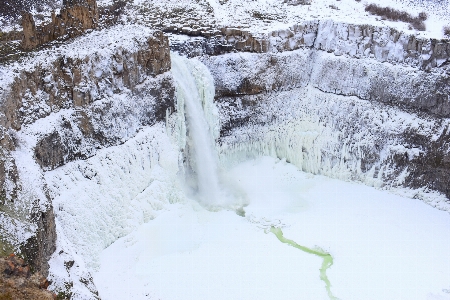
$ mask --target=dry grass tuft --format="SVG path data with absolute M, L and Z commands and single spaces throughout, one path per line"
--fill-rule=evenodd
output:
M 366 6 L 365 10 L 371 14 L 376 15 L 388 20 L 395 21 L 402 21 L 408 23 L 410 23 L 413 28 L 420 31 L 425 31 L 426 27 L 423 21 L 427 19 L 428 16 L 425 12 L 421 12 L 417 17 L 414 17 L 407 12 L 398 10 L 388 7 L 382 7 L 375 4 L 370 4 Z
M 446 25 L 448 26 L 444 26 L 443 29 L 444 36 L 445 35 L 449 37 L 450 37 L 450 26 Z

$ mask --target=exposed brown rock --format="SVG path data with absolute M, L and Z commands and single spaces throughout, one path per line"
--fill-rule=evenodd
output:
M 37 226 L 37 229 L 34 235 L 28 239 L 26 243 L 20 247 L 22 253 L 33 269 L 38 271 L 45 276 L 47 276 L 49 267 L 48 261 L 56 248 L 56 230 L 55 219 L 52 205 L 49 205 L 45 211 L 37 211 L 31 214 L 31 218 Z
M 23 300 L 33 299 L 34 300 L 55 300 L 57 295 L 45 289 L 50 285 L 46 278 L 37 272 L 32 274 L 30 270 L 30 266 L 27 265 L 24 260 L 14 255 L 4 258 L 0 258 L 0 299 Z
M 149 47 L 148 51 L 142 52 L 140 54 L 140 60 L 145 63 L 147 74 L 154 76 L 161 74 L 170 70 L 171 68 L 170 52 L 169 41 L 168 37 L 160 31 L 156 31 L 153 35 L 153 39 L 149 39 L 148 43 Z
M 45 67 L 38 65 L 34 69 L 23 71 L 14 81 L 4 101 L 0 106 L 0 126 L 20 130 L 22 125 L 33 122 L 63 108 L 76 107 L 84 107 L 105 95 L 97 92 L 93 97 L 92 90 L 85 87 L 90 86 L 94 87 L 101 85 L 114 91 L 118 88 L 113 84 L 119 82 L 131 90 L 142 81 L 145 75 L 155 76 L 169 71 L 171 66 L 169 40 L 161 31 L 155 31 L 153 35 L 148 38 L 148 46 L 133 53 L 119 48 L 114 55 L 118 68 L 109 74 L 103 74 L 99 77 L 95 76 L 96 52 L 84 59 L 73 59 L 69 57 L 58 57 L 52 64 Z M 50 106 L 52 111 L 20 109 L 24 107 L 35 107 L 43 99 L 39 99 L 39 91 L 48 96 L 45 101 L 45 105 Z
M 410 172 L 405 181 L 405 185 L 415 188 L 420 188 L 424 186 L 431 190 L 435 190 L 441 192 L 450 200 L 450 141 L 449 128 L 445 127 L 438 138 L 430 141 L 430 137 L 410 130 L 404 133 L 405 143 L 411 148 L 418 148 L 423 151 L 416 157 L 409 157 L 405 154 L 403 155 L 397 154 L 391 159 L 398 165 L 400 170 L 402 170 L 407 167 Z
M 68 150 L 66 146 L 62 143 L 60 135 L 56 131 L 42 139 L 36 146 L 35 151 L 35 156 L 40 165 L 49 167 L 49 168 L 53 169 L 60 166 L 64 164 L 65 158 Z
M 30 13 L 25 13 L 22 17 L 23 34 L 22 47 L 26 50 L 31 50 L 39 46 L 64 36 L 73 37 L 80 35 L 88 29 L 92 29 L 96 28 L 98 21 L 98 12 L 96 0 L 85 0 L 81 1 L 64 1 L 65 4 L 59 15 L 52 14 L 52 20 L 49 24 L 45 24 L 42 26 L 36 26 L 33 17 Z
M 11 41 L 22 40 L 23 36 L 23 32 L 21 31 L 13 30 L 9 32 L 1 32 L 0 30 L 0 42 L 6 42 Z

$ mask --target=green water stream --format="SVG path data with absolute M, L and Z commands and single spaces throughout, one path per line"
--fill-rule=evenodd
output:
M 333 257 L 328 253 L 321 249 L 311 249 L 301 245 L 297 244 L 295 241 L 285 238 L 281 229 L 275 227 L 271 227 L 270 231 L 283 243 L 285 243 L 304 252 L 318 256 L 323 258 L 322 265 L 320 269 L 320 279 L 325 282 L 328 295 L 331 300 L 340 300 L 332 294 L 331 289 L 331 284 L 326 274 L 327 269 L 333 265 Z

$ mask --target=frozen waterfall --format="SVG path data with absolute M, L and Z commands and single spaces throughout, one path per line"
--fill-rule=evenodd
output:
M 195 179 L 198 191 L 198 198 L 204 205 L 213 207 L 225 204 L 225 198 L 219 182 L 219 175 L 218 160 L 214 138 L 217 137 L 218 125 L 217 109 L 213 103 L 215 93 L 213 80 L 207 68 L 198 60 L 188 59 L 172 53 L 172 73 L 175 80 L 178 111 L 179 114 L 185 112 L 188 135 L 187 142 L 187 157 Z

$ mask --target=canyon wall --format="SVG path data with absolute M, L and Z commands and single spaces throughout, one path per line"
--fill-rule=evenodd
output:
M 305 21 L 280 29 L 263 32 L 256 32 L 251 29 L 234 28 L 224 27 L 200 29 L 191 28 L 187 26 L 162 28 L 166 31 L 201 38 L 199 42 L 189 45 L 189 41 L 173 46 L 183 52 L 183 46 L 187 47 L 186 54 L 192 56 L 201 54 L 216 55 L 228 52 L 254 52 L 259 53 L 292 51 L 303 48 L 309 48 L 333 53 L 338 56 L 347 55 L 358 59 L 364 58 L 396 64 L 402 64 L 426 70 L 442 66 L 445 70 L 450 56 L 450 45 L 448 40 L 429 39 L 412 34 L 408 34 L 393 28 L 382 26 L 351 24 L 330 20 Z
M 370 185 L 397 190 L 401 188 L 410 197 L 420 198 L 442 209 L 449 210 L 450 140 L 449 135 L 450 93 L 448 60 L 450 53 L 448 40 L 436 40 L 420 38 L 385 27 L 345 24 L 328 20 L 307 22 L 264 34 L 256 34 L 240 29 L 224 29 L 215 36 L 199 37 L 181 40 L 173 39 L 172 48 L 193 57 L 198 56 L 210 69 L 215 79 L 216 99 L 221 111 L 221 137 L 219 141 L 225 162 L 263 154 L 286 158 L 305 171 L 344 179 L 361 181 Z
M 118 26 L 105 30 L 92 32 L 58 48 L 38 51 L 23 59 L 0 67 L 0 244 L 5 252 L 20 251 L 33 267 L 53 279 L 51 289 L 71 294 L 74 299 L 87 294 L 97 297 L 90 274 L 98 265 L 99 252 L 140 224 L 155 218 L 164 205 L 181 199 L 174 179 L 181 172 L 186 153 L 180 150 L 181 138 L 176 134 L 185 124 L 176 100 L 176 93 L 171 73 L 170 48 L 204 62 L 214 78 L 216 103 L 220 120 L 220 136 L 217 140 L 217 148 L 224 168 L 251 157 L 270 155 L 285 159 L 306 172 L 360 182 L 423 200 L 440 209 L 450 210 L 450 130 L 449 67 L 450 48 L 448 41 L 427 40 L 384 27 L 353 25 L 330 21 L 309 21 L 267 33 L 257 33 L 238 28 L 201 29 L 185 27 L 164 29 L 173 33 L 185 33 L 191 37 L 172 35 L 171 46 L 166 35 L 142 26 Z
M 305 171 L 347 180 L 356 180 L 371 185 L 398 191 L 401 187 L 409 197 L 416 197 L 444 210 L 449 210 L 450 146 L 448 110 L 449 100 L 448 96 L 449 78 L 446 70 L 437 68 L 432 72 L 397 64 L 381 62 L 375 59 L 357 59 L 348 56 L 305 48 L 292 51 L 262 54 L 240 53 L 200 58 L 211 71 L 215 79 L 217 104 L 220 108 L 222 130 L 219 142 L 224 164 L 260 155 L 273 155 L 286 159 Z
M 85 160 L 95 155 L 100 149 L 122 144 L 135 136 L 141 128 L 165 121 L 167 110 L 174 110 L 174 89 L 172 77 L 167 73 L 170 69 L 170 55 L 168 39 L 160 32 L 137 26 L 123 26 L 118 28 L 93 33 L 61 47 L 56 51 L 39 51 L 28 58 L 0 67 L 1 80 L 0 99 L 0 179 L 0 227 L 1 245 L 5 253 L 12 252 L 20 253 L 32 267 L 47 276 L 50 258 L 64 238 L 58 235 L 54 210 L 52 190 L 44 178 L 45 172 L 79 159 Z M 88 275 L 83 286 L 93 287 Z M 68 252 L 67 247 L 60 254 Z

